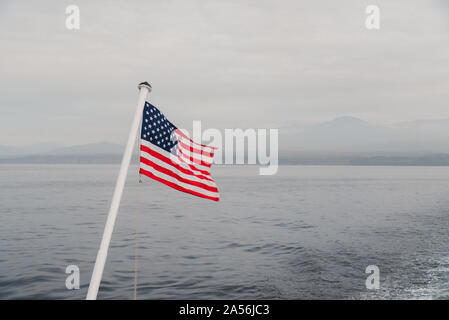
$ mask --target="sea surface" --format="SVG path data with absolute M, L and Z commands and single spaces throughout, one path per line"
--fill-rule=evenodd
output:
M 102 283 L 98 299 L 133 299 L 135 272 L 137 265 L 137 299 L 449 299 L 449 167 L 281 166 L 275 176 L 259 176 L 257 166 L 214 166 L 213 171 L 222 197 L 218 203 L 179 192 L 148 179 L 138 184 L 137 166 L 131 168 L 114 231 Z M 0 165 L 0 299 L 85 299 L 119 167 L 115 165 Z M 365 268 L 374 264 L 380 269 L 380 287 L 376 290 L 367 289 Z M 80 290 L 66 289 L 67 265 L 77 265 L 80 271 Z

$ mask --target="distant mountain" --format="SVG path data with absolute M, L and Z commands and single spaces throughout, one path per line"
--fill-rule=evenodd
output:
M 372 124 L 359 118 L 348 116 L 334 118 L 329 121 L 306 126 L 292 126 L 279 129 L 279 159 L 281 163 L 300 164 L 352 164 L 371 165 L 375 164 L 442 165 L 449 165 L 449 119 L 423 120 L 418 120 L 387 125 Z M 0 162 L 7 163 L 119 163 L 125 147 L 118 144 L 110 143 L 92 143 L 88 144 L 65 147 L 45 144 L 22 147 L 8 146 L 0 146 Z M 134 157 L 138 152 L 136 147 Z
M 54 144 L 33 144 L 35 145 L 19 146 L 10 146 L 0 145 L 0 157 L 7 157 L 20 156 L 36 154 L 41 154 L 50 152 L 50 151 L 60 147 L 60 145 Z
M 119 163 L 124 147 L 118 144 L 110 143 L 90 143 L 92 144 L 79 145 L 67 147 L 54 147 L 48 146 L 45 148 L 33 146 L 34 147 L 14 147 L 0 146 L 0 163 Z
M 391 128 L 374 125 L 360 119 L 353 117 L 345 116 L 347 117 L 339 117 L 327 122 L 317 124 L 305 127 L 303 132 L 297 135 L 296 144 L 299 150 L 339 152 L 344 151 L 355 151 L 353 150 L 366 151 L 376 149 L 381 145 L 391 143 L 391 139 L 394 134 Z
M 118 144 L 110 143 L 93 143 L 89 144 L 79 145 L 74 146 L 58 148 L 51 151 L 46 154 L 53 155 L 89 155 L 112 154 L 122 154 L 124 150 L 124 147 Z
M 424 125 L 433 126 L 447 126 L 449 129 L 449 118 L 444 118 L 446 119 L 423 119 L 405 122 L 401 122 L 396 125 L 399 127 L 405 127 L 420 126 Z
M 385 126 L 372 124 L 357 118 L 347 116 L 336 118 L 330 121 L 304 127 L 302 131 L 294 135 L 294 139 L 291 137 L 284 137 L 289 146 L 295 146 L 295 151 L 302 152 L 306 151 L 315 152 L 349 152 L 353 153 L 368 152 L 391 152 L 426 153 L 449 153 L 449 119 L 435 120 L 420 120 L 409 122 L 403 122 L 389 126 Z
M 23 150 L 20 148 L 19 147 L 7 146 L 0 145 L 0 157 L 3 156 L 9 156 L 21 154 Z

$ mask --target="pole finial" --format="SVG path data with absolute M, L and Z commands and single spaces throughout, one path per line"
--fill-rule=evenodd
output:
M 149 92 L 151 92 L 152 88 L 150 84 L 149 83 L 145 81 L 146 82 L 141 82 L 138 86 L 139 91 L 142 87 L 144 87 L 148 88 Z

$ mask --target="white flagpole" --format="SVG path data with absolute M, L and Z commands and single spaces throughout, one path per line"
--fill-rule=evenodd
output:
M 121 165 L 112 200 L 103 235 L 99 250 L 97 256 L 89 287 L 86 299 L 89 300 L 96 300 L 107 256 L 109 246 L 122 195 L 136 138 L 144 107 L 147 95 L 152 89 L 151 85 L 146 82 L 142 82 L 138 87 L 140 91 L 136 113 L 135 113 Z

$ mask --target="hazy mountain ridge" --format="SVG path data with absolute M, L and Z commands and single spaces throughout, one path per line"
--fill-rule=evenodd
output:
M 388 126 L 372 124 L 357 118 L 351 117 L 339 117 L 327 122 L 306 126 L 297 132 L 294 138 L 286 136 L 283 138 L 289 145 L 293 145 L 299 153 L 308 152 L 343 152 L 348 153 L 384 152 L 427 153 L 449 153 L 449 119 L 431 120 L 419 120 L 394 124 Z
M 347 116 L 343 116 L 329 121 L 301 127 L 295 127 L 279 129 L 279 162 L 287 164 L 327 164 L 360 165 L 449 165 L 449 119 L 418 120 L 387 125 L 373 124 L 358 118 Z M 9 146 L 0 146 L 0 163 L 119 163 L 125 147 L 116 143 L 102 142 L 65 147 L 48 144 L 23 147 Z M 136 148 L 134 157 L 138 154 Z
M 61 147 L 60 145 L 54 144 L 34 144 L 36 145 L 20 146 L 14 146 L 0 145 L 0 157 L 7 157 L 20 156 L 36 154 L 41 154 L 50 152 L 50 151 Z
M 123 153 L 124 147 L 118 144 L 105 142 L 100 142 L 98 143 L 92 143 L 65 147 L 54 145 L 43 145 L 25 146 L 21 147 L 17 146 L 8 146 L 0 145 L 0 157 L 15 157 L 20 156 L 43 155 L 85 155 L 106 154 Z
M 58 148 L 53 150 L 48 154 L 57 155 L 88 155 L 111 154 L 121 154 L 124 150 L 124 146 L 117 144 L 104 142 L 102 143 L 94 143 Z
M 124 150 L 124 146 L 113 143 L 103 142 L 101 143 L 94 143 L 64 147 L 51 147 L 43 148 L 39 146 L 30 147 L 28 146 L 22 147 L 0 146 L 0 163 L 118 163 Z

